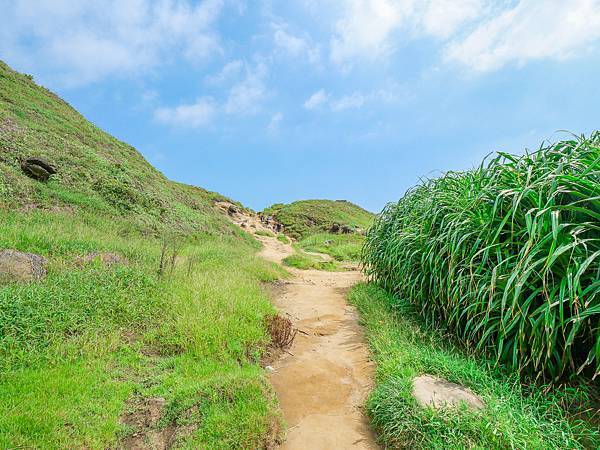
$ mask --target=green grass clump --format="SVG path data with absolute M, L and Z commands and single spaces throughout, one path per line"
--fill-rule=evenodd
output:
M 119 438 L 129 432 L 119 421 L 132 397 L 162 397 L 167 401 L 160 423 L 188 428 L 189 432 L 177 441 L 177 446 L 196 448 L 259 448 L 272 438 L 279 421 L 276 401 L 258 363 L 270 339 L 263 323 L 274 310 L 260 283 L 284 276 L 283 270 L 255 256 L 259 244 L 242 236 L 194 235 L 168 243 L 168 259 L 175 255 L 175 265 L 158 274 L 164 240 L 131 231 L 126 220 L 86 213 L 10 212 L 0 211 L 0 246 L 44 255 L 50 261 L 47 279 L 29 284 L 10 283 L 0 287 L 0 448 L 114 448 Z M 116 252 L 128 258 L 128 264 L 106 267 L 97 261 L 81 267 L 76 258 L 95 250 Z
M 363 257 L 367 275 L 400 299 L 412 303 L 429 323 L 449 329 L 465 344 L 482 351 L 501 364 L 540 379 L 553 380 L 585 373 L 591 376 L 600 373 L 600 132 L 589 137 L 563 141 L 520 156 L 502 153 L 477 169 L 460 173 L 448 173 L 440 178 L 429 180 L 409 191 L 398 203 L 387 206 L 367 234 Z
M 318 233 L 320 234 L 309 235 L 298 242 L 298 246 L 306 251 L 327 254 L 339 261 L 358 261 L 360 258 L 361 250 L 365 240 L 364 236 L 357 234 L 345 234 L 341 235 L 328 233 Z
M 259 236 L 270 237 L 275 237 L 275 235 L 274 233 L 267 230 L 259 230 L 254 233 Z
M 264 210 L 263 215 L 272 216 L 283 225 L 286 234 L 296 239 L 302 238 L 312 234 L 326 232 L 335 224 L 348 227 L 353 230 L 365 230 L 373 223 L 373 214 L 354 204 L 347 201 L 319 200 L 304 200 L 286 204 L 276 204 Z
M 283 260 L 283 264 L 287 266 L 303 270 L 313 269 L 318 270 L 335 271 L 339 270 L 339 266 L 333 261 L 324 261 L 317 257 L 303 253 L 296 253 L 287 257 Z
M 600 436 L 596 427 L 586 422 L 566 415 L 563 405 L 588 404 L 586 391 L 555 390 L 547 394 L 538 389 L 528 392 L 520 384 L 518 375 L 504 373 L 498 368 L 490 368 L 493 364 L 464 353 L 450 343 L 452 339 L 425 326 L 410 303 L 402 301 L 373 284 L 361 284 L 354 287 L 349 296 L 350 302 L 357 307 L 376 363 L 376 386 L 367 402 L 367 411 L 380 441 L 387 448 L 418 448 L 437 449 L 460 448 L 528 448 L 534 449 L 567 448 L 577 449 L 596 448 L 600 445 Z M 482 397 L 486 406 L 481 411 L 471 412 L 465 408 L 445 408 L 438 410 L 420 407 L 412 396 L 412 379 L 424 373 L 431 374 L 468 387 Z
M 279 234 L 278 236 L 277 234 L 277 240 L 285 244 L 289 244 L 290 242 L 289 238 L 283 234 Z

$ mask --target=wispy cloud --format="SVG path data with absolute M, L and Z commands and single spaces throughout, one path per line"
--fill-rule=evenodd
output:
M 179 127 L 189 127 L 196 128 L 205 126 L 210 124 L 217 112 L 217 108 L 213 99 L 209 97 L 204 97 L 191 104 L 184 104 L 173 107 L 164 107 L 156 109 L 154 115 L 155 119 L 159 122 Z
M 273 29 L 273 41 L 276 48 L 294 57 L 303 59 L 307 61 L 311 64 L 318 64 L 321 60 L 321 53 L 320 46 L 312 42 L 312 40 L 308 37 L 302 37 L 295 35 L 288 31 L 288 25 L 285 23 L 272 23 L 271 26 Z
M 326 107 L 333 112 L 339 112 L 352 109 L 358 109 L 371 104 L 388 104 L 400 101 L 406 96 L 401 87 L 397 85 L 393 84 L 388 87 L 371 91 L 365 92 L 356 91 L 352 93 L 339 96 L 335 96 L 326 92 L 323 88 L 310 96 L 304 103 L 305 109 L 314 110 Z
M 224 65 L 220 72 L 214 75 L 210 75 L 205 78 L 205 80 L 208 84 L 215 85 L 220 85 L 230 80 L 238 75 L 243 70 L 244 64 L 242 60 L 238 59 L 231 61 Z
M 255 67 L 246 67 L 246 74 L 244 78 L 238 82 L 230 89 L 227 101 L 224 106 L 225 112 L 231 114 L 249 114 L 257 112 L 261 106 L 261 102 L 267 97 L 268 93 L 265 81 L 268 72 L 267 67 L 264 63 L 258 63 Z
M 547 0 L 542 2 L 534 0 L 522 0 L 513 8 L 485 20 L 464 38 L 455 40 L 447 46 L 445 56 L 447 61 L 456 61 L 470 68 L 481 72 L 494 70 L 510 63 L 524 64 L 528 61 L 546 59 L 561 60 L 580 54 L 588 49 L 600 39 L 600 0 L 573 0 L 568 2 L 561 0 Z
M 304 107 L 309 110 L 315 109 L 324 104 L 328 100 L 328 95 L 324 89 L 320 89 L 309 97 L 304 103 Z
M 282 112 L 275 112 L 277 113 L 273 114 L 271 118 L 267 127 L 267 129 L 270 133 L 274 133 L 278 131 L 280 125 L 283 120 L 284 116 Z
M 387 61 L 400 46 L 411 40 L 430 37 L 439 41 L 445 62 L 457 62 L 471 69 L 481 72 L 495 70 L 512 62 L 523 64 L 534 60 L 549 59 L 560 60 L 584 53 L 600 40 L 600 0 L 545 0 L 519 0 L 515 2 L 484 0 L 426 0 L 418 2 L 413 0 L 347 0 L 334 26 L 335 31 L 330 42 L 330 60 L 345 70 L 364 61 Z
M 215 97 L 204 96 L 192 103 L 186 103 L 175 106 L 157 108 L 154 112 L 154 118 L 159 122 L 174 126 L 194 128 L 204 127 L 227 115 L 245 115 L 256 114 L 262 110 L 264 100 L 268 98 L 270 94 L 265 82 L 268 72 L 267 64 L 260 62 L 252 65 L 239 61 L 230 62 L 215 76 L 209 77 L 209 81 L 213 81 L 220 85 L 220 94 Z M 222 86 L 227 80 L 229 85 Z
M 150 0 L 89 0 L 84 2 L 77 0 L 17 0 L 0 2 L 4 22 L 0 31 L 0 55 L 10 58 L 26 68 L 33 69 L 39 65 L 51 70 L 56 78 L 65 84 L 80 85 L 97 81 L 109 76 L 119 76 L 137 74 L 154 67 L 175 56 L 197 61 L 205 58 L 220 50 L 219 35 L 214 29 L 214 25 L 223 7 L 223 0 L 207 0 L 197 3 L 187 0 L 164 0 L 157 2 Z

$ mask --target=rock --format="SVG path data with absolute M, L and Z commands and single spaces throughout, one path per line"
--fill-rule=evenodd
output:
M 343 225 L 341 228 L 341 233 L 344 234 L 351 234 L 353 231 L 353 229 L 347 225 Z
M 231 217 L 232 216 L 239 212 L 238 208 L 234 205 L 229 205 L 228 209 L 228 213 Z
M 44 182 L 47 181 L 50 176 L 57 173 L 56 169 L 51 163 L 46 160 L 42 158 L 36 157 L 31 157 L 26 159 L 21 163 L 21 167 L 24 173 L 31 178 Z
M 463 402 L 471 409 L 476 410 L 482 409 L 485 405 L 479 396 L 475 395 L 471 390 L 465 387 L 434 376 L 425 374 L 417 377 L 413 380 L 413 396 L 421 406 L 432 406 L 437 409 L 447 406 L 456 406 Z
M 115 253 L 107 252 L 92 252 L 92 253 L 82 256 L 77 257 L 76 262 L 80 265 L 85 265 L 97 260 L 101 262 L 104 265 L 109 267 L 115 265 L 120 264 L 124 265 L 128 264 L 127 259 Z
M 47 261 L 44 257 L 37 255 L 28 253 L 24 253 L 14 250 L 5 249 L 0 251 L 0 282 L 13 282 L 15 281 L 26 282 L 39 280 L 45 277 L 47 272 L 46 269 Z
M 336 233 L 340 232 L 340 225 L 336 223 L 332 224 L 329 231 L 332 233 Z

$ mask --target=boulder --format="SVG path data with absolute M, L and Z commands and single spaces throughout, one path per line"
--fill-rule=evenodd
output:
M 23 253 L 15 250 L 5 249 L 0 251 L 0 282 L 26 282 L 39 280 L 45 277 L 47 273 L 46 269 L 47 261 L 44 257 L 38 255 L 27 253 Z
M 332 233 L 339 233 L 340 231 L 340 225 L 336 223 L 332 224 L 329 230 Z
M 231 217 L 239 212 L 238 208 L 234 205 L 229 205 L 228 209 L 228 213 Z
M 22 161 L 21 166 L 22 171 L 28 176 L 36 180 L 44 182 L 48 180 L 50 176 L 57 173 L 56 169 L 51 163 L 44 159 L 39 157 L 31 157 Z
M 448 406 L 456 406 L 464 402 L 470 409 L 477 410 L 483 409 L 485 405 L 479 396 L 473 393 L 470 389 L 455 383 L 430 375 L 425 374 L 417 377 L 413 380 L 413 396 L 422 407 L 431 406 L 436 409 Z
M 344 234 L 350 234 L 354 231 L 353 230 L 350 226 L 346 225 L 343 225 L 341 228 L 341 233 Z

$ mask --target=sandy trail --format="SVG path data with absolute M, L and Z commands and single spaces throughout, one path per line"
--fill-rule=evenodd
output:
M 276 307 L 291 319 L 295 327 L 300 330 L 290 351 L 274 363 L 270 378 L 278 397 L 288 428 L 287 438 L 280 448 L 309 450 L 328 449 L 376 449 L 375 440 L 362 410 L 365 399 L 371 387 L 373 369 L 355 309 L 346 303 L 346 291 L 362 278 L 358 271 L 341 272 L 305 271 L 290 269 L 293 276 L 275 300 Z M 293 253 L 293 249 L 273 238 L 257 236 L 264 246 L 260 255 L 264 258 L 276 262 Z

